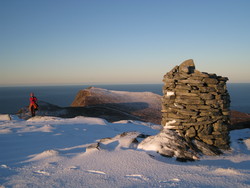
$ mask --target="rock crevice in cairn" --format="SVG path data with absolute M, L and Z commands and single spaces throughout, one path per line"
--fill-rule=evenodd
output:
M 195 65 L 192 59 L 184 61 L 181 65 L 175 67 L 165 75 L 163 80 L 164 84 L 163 88 L 162 107 L 162 126 L 169 126 L 169 122 L 176 122 L 171 124 L 171 129 L 175 130 L 182 136 L 190 140 L 198 140 L 210 145 L 215 146 L 220 149 L 229 149 L 229 135 L 228 130 L 230 110 L 229 111 L 230 103 L 230 97 L 226 85 L 227 77 L 218 76 L 215 74 L 210 74 L 196 70 Z

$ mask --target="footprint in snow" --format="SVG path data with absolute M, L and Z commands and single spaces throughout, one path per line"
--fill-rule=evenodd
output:
M 50 174 L 49 173 L 42 170 L 38 170 L 33 172 L 37 174 L 49 176 Z
M 124 176 L 127 178 L 131 178 L 137 180 L 141 180 L 148 181 L 149 179 L 148 178 L 143 176 L 144 175 L 136 174 L 130 174 L 132 175 L 128 175 Z
M 87 170 L 85 171 L 91 174 L 95 174 L 104 175 L 107 173 L 101 171 L 91 170 Z

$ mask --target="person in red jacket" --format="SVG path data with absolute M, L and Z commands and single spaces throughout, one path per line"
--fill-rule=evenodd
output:
M 30 98 L 29 111 L 31 112 L 31 116 L 34 117 L 35 116 L 36 110 L 38 110 L 37 98 L 33 95 L 35 94 L 33 93 L 30 94 Z

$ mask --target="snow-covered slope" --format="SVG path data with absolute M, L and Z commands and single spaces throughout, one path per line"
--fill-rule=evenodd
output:
M 161 96 L 157 94 L 150 92 L 135 92 L 121 91 L 109 90 L 101 88 L 100 88 L 91 87 L 86 89 L 79 91 L 75 99 L 72 103 L 72 106 L 84 106 L 100 104 L 119 103 L 127 103 L 140 102 L 148 104 L 150 107 L 155 108 L 159 108 L 160 104 L 159 99 L 160 101 Z
M 169 187 L 250 187 L 250 150 L 249 137 L 250 129 L 246 129 L 231 131 L 231 146 L 232 150 L 220 156 L 212 156 L 202 157 L 200 161 L 181 163 L 172 158 L 165 158 L 152 151 L 145 151 L 136 148 L 137 144 L 143 140 L 143 135 L 154 135 L 158 134 L 160 130 L 160 126 L 154 124 L 137 121 L 122 121 L 110 123 L 103 119 L 98 118 L 78 117 L 70 119 L 65 119 L 54 117 L 35 117 L 28 120 L 21 120 L 13 116 L 11 121 L 4 118 L 0 119 L 0 187 L 54 187 Z

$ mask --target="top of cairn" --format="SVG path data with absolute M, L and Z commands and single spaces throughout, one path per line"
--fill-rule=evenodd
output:
M 179 72 L 183 72 L 189 74 L 194 73 L 195 69 L 195 65 L 193 61 L 193 59 L 190 59 L 185 61 L 179 65 Z
M 193 59 L 189 59 L 183 62 L 178 66 L 178 65 L 176 66 L 169 72 L 163 77 L 166 79 L 171 79 L 176 78 L 174 79 L 182 78 L 180 79 L 190 78 L 190 76 L 194 77 L 209 78 L 217 78 L 223 81 L 227 81 L 229 79 L 226 77 L 217 76 L 216 74 L 210 74 L 205 72 L 201 72 L 195 69 L 195 65 Z

